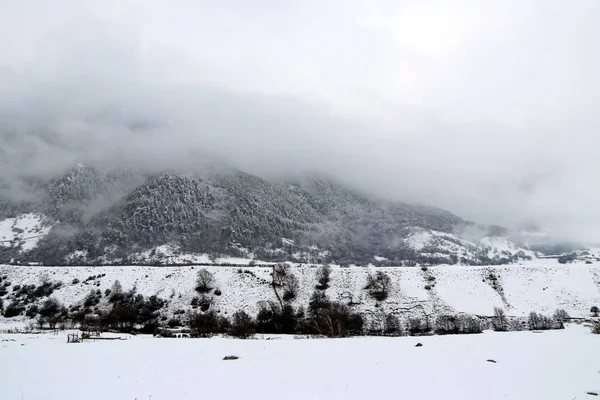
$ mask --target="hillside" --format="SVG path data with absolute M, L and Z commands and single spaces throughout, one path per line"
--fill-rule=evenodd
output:
M 267 180 L 241 171 L 229 170 L 210 171 L 200 174 L 172 172 L 150 173 L 134 170 L 105 170 L 79 165 L 45 182 L 31 181 L 29 202 L 17 202 L 0 195 L 0 226 L 12 226 L 15 220 L 37 219 L 29 224 L 38 234 L 35 240 L 12 230 L 3 234 L 0 244 L 0 262 L 41 263 L 48 265 L 74 265 L 167 263 L 154 256 L 159 248 L 167 246 L 191 257 L 235 256 L 265 261 L 289 261 L 311 263 L 367 264 L 374 261 L 398 265 L 405 261 L 427 264 L 456 264 L 479 265 L 506 264 L 535 256 L 533 252 L 507 239 L 508 232 L 498 227 L 477 225 L 441 209 L 388 201 L 354 190 L 322 177 L 307 177 L 290 181 Z M 143 254 L 152 254 L 152 258 L 144 258 Z
M 352 311 L 361 314 L 370 324 L 392 314 L 405 321 L 410 317 L 426 317 L 433 318 L 437 315 L 464 313 L 485 316 L 493 315 L 494 306 L 503 308 L 510 317 L 526 317 L 532 310 L 550 316 L 557 308 L 564 308 L 572 317 L 588 317 L 591 305 L 600 305 L 600 266 L 578 263 L 566 266 L 548 260 L 546 264 L 539 262 L 516 266 L 464 267 L 456 268 L 438 267 L 422 268 L 396 267 L 392 268 L 332 267 L 329 289 L 324 290 L 329 299 L 350 305 Z M 4 300 L 5 308 L 10 303 L 15 286 L 51 284 L 58 287 L 50 294 L 66 306 L 82 304 L 92 291 L 102 293 L 111 288 L 118 279 L 125 293 L 134 287 L 137 294 L 162 298 L 166 303 L 163 313 L 169 317 L 192 309 L 192 301 L 200 295 L 195 289 L 199 267 L 30 267 L 0 266 L 0 275 L 5 277 L 4 282 L 9 282 Z M 278 301 L 270 284 L 272 269 L 267 267 L 219 267 L 206 267 L 215 277 L 214 288 L 220 290 L 220 295 L 210 295 L 213 309 L 226 316 L 242 309 L 255 316 L 261 302 Z M 289 270 L 298 280 L 297 296 L 288 303 L 295 308 L 307 308 L 317 283 L 318 268 L 299 265 Z M 380 270 L 390 277 L 391 283 L 387 299 L 378 301 L 371 297 L 365 287 L 368 275 Z M 101 295 L 99 309 L 109 306 Z M 33 302 L 43 303 L 43 297 Z

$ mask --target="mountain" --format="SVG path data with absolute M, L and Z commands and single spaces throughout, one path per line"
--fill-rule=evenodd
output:
M 440 209 L 385 200 L 346 187 L 326 178 L 314 176 L 288 181 L 267 180 L 251 174 L 235 170 L 212 171 L 201 174 L 168 171 L 159 174 L 133 170 L 102 170 L 78 164 L 61 175 L 44 182 L 35 181 L 27 191 L 32 194 L 27 202 L 16 202 L 0 196 L 0 216 L 5 226 L 4 240 L 0 245 L 0 261 L 40 262 L 46 264 L 93 264 L 161 262 L 155 249 L 166 246 L 180 254 L 243 257 L 266 261 L 330 262 L 364 264 L 372 262 L 398 264 L 416 262 L 430 264 L 503 264 L 534 254 L 505 239 L 507 231 L 499 227 L 480 226 Z M 34 238 L 16 234 L 12 227 L 26 214 L 39 233 L 35 245 L 23 245 Z

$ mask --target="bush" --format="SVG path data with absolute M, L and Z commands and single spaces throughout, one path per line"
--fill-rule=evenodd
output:
M 17 301 L 12 301 L 6 308 L 4 312 L 4 317 L 6 318 L 10 318 L 21 315 L 25 310 L 25 307 L 21 303 Z
M 591 327 L 591 330 L 593 334 L 600 334 L 600 322 L 596 321 L 594 321 Z
M 21 289 L 21 285 L 17 285 L 19 284 L 13 286 L 13 291 L 16 292 L 20 290 Z
M 75 277 L 72 281 L 72 285 L 76 285 L 76 284 L 80 283 L 80 280 L 76 278 Z
M 27 309 L 25 313 L 26 316 L 31 319 L 36 317 L 39 313 L 39 309 L 38 306 L 34 305 L 30 305 Z
M 370 296 L 378 301 L 383 301 L 388 297 L 391 286 L 391 280 L 388 275 L 381 271 L 377 271 L 374 275 L 369 274 L 367 277 L 367 283 L 365 288 L 369 293 Z
M 222 294 L 221 290 L 220 289 L 216 289 L 214 292 L 214 295 L 219 296 L 223 295 Z
M 181 320 L 176 318 L 173 318 L 169 320 L 167 325 L 169 326 L 167 327 L 173 328 L 182 326 Z
M 590 312 L 594 317 L 598 317 L 598 316 L 600 312 L 600 308 L 599 310 L 598 306 L 592 306 L 590 310 Z
M 53 292 L 54 288 L 51 282 L 47 281 L 46 281 L 42 284 L 33 290 L 32 297 L 35 298 L 41 298 L 50 296 Z

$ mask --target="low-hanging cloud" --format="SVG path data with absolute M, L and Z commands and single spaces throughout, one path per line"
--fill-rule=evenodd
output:
M 0 180 L 18 189 L 24 177 L 52 177 L 78 162 L 105 165 L 129 164 L 148 168 L 191 168 L 208 157 L 265 176 L 277 177 L 313 171 L 330 174 L 350 185 L 391 199 L 436 205 L 471 220 L 514 227 L 535 226 L 565 238 L 596 242 L 600 236 L 600 215 L 597 204 L 600 163 L 595 151 L 600 145 L 598 104 L 600 59 L 600 6 L 591 0 L 570 5 L 560 2 L 469 2 L 450 8 L 443 2 L 334 1 L 328 2 L 225 1 L 170 5 L 157 1 L 62 2 L 5 2 L 0 8 Z

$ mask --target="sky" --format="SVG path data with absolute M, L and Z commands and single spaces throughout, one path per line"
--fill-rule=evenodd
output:
M 151 166 L 186 166 L 190 160 L 214 156 L 240 168 L 268 177 L 309 172 L 327 173 L 354 187 L 394 200 L 423 203 L 445 208 L 467 219 L 517 228 L 533 225 L 564 238 L 600 242 L 600 190 L 596 187 L 600 173 L 600 76 L 600 2 L 596 0 L 562 1 L 356 0 L 250 1 L 68 0 L 4 0 L 0 6 L 0 177 L 16 183 L 25 175 L 55 175 L 76 162 L 113 164 L 125 160 Z

